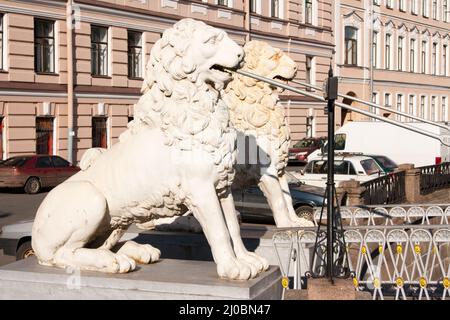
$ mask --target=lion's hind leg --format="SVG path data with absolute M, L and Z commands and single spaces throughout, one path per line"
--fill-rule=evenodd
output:
M 112 273 L 124 273 L 135 269 L 135 261 L 124 255 L 114 253 L 107 248 L 85 248 L 109 228 L 110 220 L 107 205 L 107 201 L 101 192 L 89 182 L 79 181 L 62 184 L 51 192 L 43 205 L 39 210 L 33 232 L 33 248 L 37 248 L 36 253 L 41 264 L 51 261 L 51 264 L 60 267 L 71 267 L 75 269 L 97 271 Z

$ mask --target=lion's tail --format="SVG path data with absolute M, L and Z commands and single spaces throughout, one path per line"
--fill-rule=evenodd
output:
M 83 156 L 80 162 L 80 169 L 85 172 L 88 168 L 92 166 L 92 165 L 99 156 L 107 150 L 108 149 L 100 148 L 91 148 L 86 151 Z

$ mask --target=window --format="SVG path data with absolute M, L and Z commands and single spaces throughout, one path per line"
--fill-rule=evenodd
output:
M 358 31 L 356 28 L 352 27 L 345 27 L 345 62 L 343 63 L 350 65 L 357 65 L 357 35 Z
M 257 11 L 257 1 L 259 0 L 250 0 L 250 12 L 252 13 L 256 13 Z
M 391 67 L 391 36 L 390 34 L 386 34 L 385 51 L 385 67 L 386 69 L 390 69 Z
M 433 121 L 437 121 L 436 116 L 436 98 L 434 95 L 431 99 L 431 111 L 430 109 L 431 114 L 430 117 L 431 115 L 431 120 Z
M 4 69 L 3 62 L 3 55 L 4 47 L 3 26 L 3 14 L 0 14 L 0 70 L 2 70 Z
M 432 74 L 435 75 L 437 74 L 437 43 L 433 43 L 432 48 Z
M 362 160 L 360 161 L 361 165 L 365 171 L 367 175 L 377 174 L 381 173 L 382 170 L 381 169 L 378 165 L 375 160 L 371 159 L 366 159 L 368 160 Z
M 427 63 L 426 64 L 427 48 L 427 43 L 426 41 L 422 41 L 421 61 L 421 71 L 424 75 L 426 73 L 426 69 Z
M 53 167 L 50 157 L 38 157 L 38 158 L 36 162 L 36 168 L 49 168 Z
M 92 26 L 91 31 L 91 71 L 92 75 L 101 76 L 108 76 L 108 29 L 104 27 Z
M 218 5 L 227 6 L 228 6 L 228 0 L 218 0 Z
M 131 78 L 142 78 L 142 33 L 130 31 L 128 31 L 128 76 Z
M 448 74 L 447 65 L 448 67 L 448 61 L 447 55 L 448 47 L 449 46 L 445 45 L 443 47 L 442 60 L 443 58 L 442 69 L 443 67 L 442 74 L 445 76 L 449 75 Z
M 93 117 L 92 120 L 92 146 L 93 148 L 98 147 L 103 148 L 107 148 L 107 118 L 105 117 Z
M 415 72 L 415 67 L 416 53 L 415 51 L 416 41 L 415 39 L 411 39 L 410 44 L 410 72 Z
M 398 59 L 397 63 L 398 63 L 397 67 L 399 71 L 402 71 L 403 69 L 403 42 L 404 38 L 403 37 L 399 37 L 398 40 Z
M 69 162 L 65 160 L 60 157 L 56 156 L 55 156 L 53 157 L 52 158 L 53 166 L 58 168 L 69 167 L 70 165 L 70 163 Z
M 399 111 L 403 111 L 403 95 L 401 94 L 397 94 L 397 105 L 396 110 Z M 396 117 L 398 121 L 400 121 L 402 116 L 398 115 Z
M 417 14 L 417 0 L 411 0 L 411 13 L 413 14 Z
M 279 18 L 280 4 L 280 0 L 271 0 L 271 17 L 275 18 Z
M 405 1 L 403 0 L 399 0 L 399 10 L 403 12 L 405 11 Z
M 392 1 L 393 0 L 386 0 L 386 4 L 387 8 L 393 8 Z
M 377 65 L 378 57 L 378 32 L 374 31 L 373 34 L 372 54 L 372 65 L 375 69 L 376 68 L 378 64 Z
M 409 97 L 408 112 L 411 115 L 416 115 L 415 107 L 414 104 L 415 106 L 414 100 L 415 102 L 415 97 L 414 95 L 410 95 Z M 408 117 L 408 121 L 410 120 Z
M 384 103 L 386 107 L 390 107 L 392 106 L 391 99 L 391 94 L 389 93 L 385 93 Z
M 422 0 L 422 14 L 424 17 L 428 17 L 428 0 Z
M 437 20 L 438 19 L 437 4 L 437 0 L 433 0 L 432 3 L 432 13 L 433 19 Z
M 308 24 L 312 24 L 313 22 L 313 5 L 312 0 L 305 0 L 305 23 Z
M 306 56 L 306 79 L 306 83 L 310 84 L 314 84 L 314 80 L 313 69 L 314 58 L 310 56 Z M 308 87 L 307 88 L 308 91 L 312 91 L 312 88 Z
M 43 117 L 36 117 L 36 154 L 53 154 L 53 118 Z
M 346 142 L 346 134 L 336 134 L 335 137 L 335 150 L 345 150 Z
M 441 116 L 441 120 L 445 122 L 448 121 L 448 110 L 447 101 L 447 97 L 442 97 L 442 105 Z
M 425 96 L 421 96 L 420 109 L 420 117 L 424 119 L 428 118 L 426 116 L 426 98 Z
M 35 19 L 34 24 L 34 42 L 35 64 L 35 71 L 42 73 L 55 73 L 55 47 L 54 22 L 45 20 Z
M 449 11 L 448 13 L 449 8 L 448 7 L 448 0 L 443 0 L 443 13 L 442 11 L 443 20 L 444 22 L 448 22 L 448 15 Z

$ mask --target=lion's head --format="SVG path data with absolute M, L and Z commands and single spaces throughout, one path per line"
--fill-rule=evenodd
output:
M 225 31 L 207 25 L 202 22 L 191 19 L 182 19 L 171 28 L 166 30 L 158 41 L 154 44 L 146 70 L 142 91 L 143 95 L 135 109 L 135 119 L 129 126 L 132 132 L 144 126 L 158 127 L 164 132 L 170 145 L 176 143 L 183 144 L 183 148 L 188 148 L 194 143 L 216 146 L 222 141 L 221 130 L 228 130 L 229 116 L 225 106 L 221 99 L 221 91 L 232 78 L 229 72 L 225 72 L 222 68 L 235 68 L 241 63 L 244 53 L 242 48 L 227 36 Z M 129 132 L 122 137 L 128 137 Z
M 267 132 L 273 129 L 277 129 L 283 122 L 284 116 L 281 106 L 279 103 L 278 93 L 282 91 L 264 82 L 253 79 L 239 74 L 235 74 L 232 81 L 226 88 L 226 100 L 229 107 L 233 124 L 239 131 L 264 129 Z M 296 63 L 281 50 L 273 47 L 266 43 L 261 41 L 251 41 L 244 46 L 245 56 L 243 70 L 268 78 L 286 81 L 293 79 L 297 71 Z
M 174 82 L 186 80 L 197 85 L 205 83 L 210 85 L 217 90 L 221 90 L 231 79 L 230 73 L 223 71 L 223 67 L 234 68 L 241 62 L 243 55 L 243 50 L 222 30 L 209 26 L 202 22 L 191 19 L 182 19 L 171 28 L 164 32 L 161 39 L 156 42 L 152 49 L 149 63 L 146 68 L 144 91 L 156 84 L 161 91 L 167 96 L 173 94 Z

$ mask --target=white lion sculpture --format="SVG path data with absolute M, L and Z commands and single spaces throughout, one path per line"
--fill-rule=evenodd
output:
M 254 163 L 239 164 L 244 161 L 238 161 L 235 180 L 232 187 L 239 189 L 258 184 L 266 197 L 274 215 L 275 222 L 278 227 L 313 226 L 312 222 L 297 216 L 293 207 L 285 171 L 288 160 L 288 152 L 291 140 L 289 126 L 278 96 L 282 91 L 266 83 L 238 74 L 234 74 L 233 81 L 227 85 L 224 100 L 228 104 L 232 124 L 238 133 L 238 141 L 249 141 L 243 151 L 241 142 L 239 144 L 240 160 L 249 160 L 242 152 L 256 152 L 256 148 L 252 149 L 249 144 L 253 143 L 257 145 L 260 158 Z M 259 41 L 251 41 L 244 46 L 245 56 L 242 70 L 268 78 L 286 81 L 294 78 L 297 70 L 296 63 L 279 49 L 274 48 L 265 42 Z
M 229 108 L 231 121 L 238 134 L 238 143 L 239 160 L 236 166 L 236 174 L 232 188 L 238 190 L 258 184 L 265 195 L 272 210 L 277 227 L 300 227 L 314 226 L 313 222 L 298 216 L 293 207 L 285 171 L 287 165 L 289 145 L 291 141 L 289 128 L 278 94 L 283 91 L 273 87 L 267 83 L 234 73 L 233 80 L 226 86 L 224 100 Z M 267 78 L 285 81 L 293 79 L 297 71 L 296 63 L 279 49 L 274 48 L 265 42 L 259 41 L 251 41 L 244 46 L 245 56 L 241 69 Z M 143 229 L 151 229 L 179 231 L 201 231 L 199 224 L 187 214 L 181 217 L 164 218 L 137 225 Z M 260 151 L 259 155 L 266 158 L 263 164 L 258 164 L 256 159 L 257 147 Z M 254 156 L 255 164 L 244 163 Z M 249 143 L 242 143 L 245 139 Z
M 191 19 L 183 19 L 164 32 L 162 38 L 154 45 L 146 72 L 142 96 L 136 107 L 135 119 L 117 143 L 107 150 L 95 150 L 83 165 L 84 169 L 51 191 L 38 209 L 32 232 L 32 245 L 40 264 L 61 267 L 69 266 L 82 269 L 115 273 L 124 273 L 135 269 L 136 263 L 152 263 L 159 259 L 161 251 L 148 245 L 142 245 L 128 240 L 116 253 L 111 251 L 131 223 L 142 223 L 154 219 L 179 215 L 191 210 L 201 225 L 211 247 L 220 278 L 246 280 L 269 268 L 265 259 L 247 251 L 243 245 L 230 191 L 234 176 L 236 141 L 236 132 L 230 127 L 228 110 L 221 97 L 222 90 L 231 77 L 222 67 L 232 68 L 238 66 L 243 56 L 243 50 L 222 31 Z

